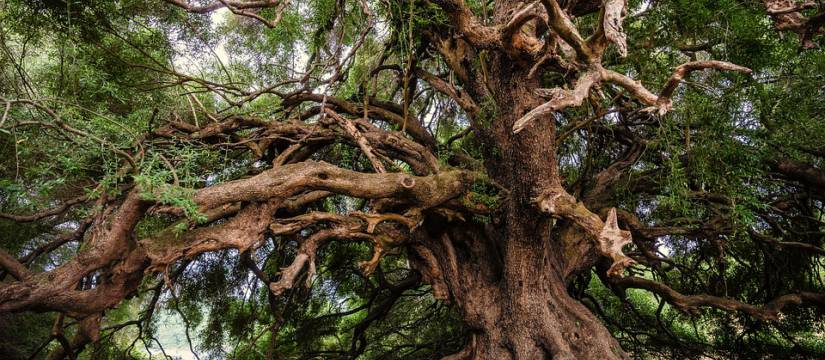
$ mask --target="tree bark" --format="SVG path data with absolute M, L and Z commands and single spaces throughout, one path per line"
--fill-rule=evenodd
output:
M 528 78 L 528 71 L 504 56 L 492 55 L 488 63 L 490 77 L 481 81 L 488 82 L 471 90 L 475 98 L 486 98 L 495 102 L 495 119 L 475 118 L 473 126 L 484 145 L 485 165 L 492 179 L 507 190 L 500 208 L 501 213 L 483 228 L 467 229 L 467 225 L 453 226 L 446 224 L 432 226 L 435 222 L 428 220 L 429 233 L 421 237 L 431 251 L 440 266 L 441 273 L 447 284 L 434 284 L 434 291 L 439 286 L 446 287 L 472 333 L 465 349 L 446 359 L 622 359 L 628 357 L 603 324 L 583 305 L 568 295 L 566 279 L 570 274 L 568 269 L 589 268 L 597 258 L 586 254 L 595 253 L 593 246 L 577 243 L 575 247 L 552 237 L 554 220 L 536 207 L 535 199 L 545 189 L 560 186 L 555 147 L 555 121 L 545 118 L 516 134 L 512 131 L 514 123 L 526 113 L 544 102 L 529 89 L 540 88 L 538 80 Z
M 522 220 L 507 224 L 505 237 L 492 242 L 490 236 L 498 232 L 488 224 L 487 231 L 443 224 L 436 231 L 431 228 L 424 246 L 432 250 L 443 273 L 450 299 L 457 305 L 471 334 L 465 350 L 446 359 L 622 359 L 626 357 L 620 346 L 600 321 L 583 305 L 568 295 L 566 283 L 562 277 L 562 266 L 548 237 L 549 232 L 538 216 L 523 216 Z

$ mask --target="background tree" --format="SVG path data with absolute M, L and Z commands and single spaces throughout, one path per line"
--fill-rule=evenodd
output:
M 520 1 L 218 0 L 115 1 L 5 0 L 1 9 L 0 228 L 0 350 L 7 358 L 168 357 L 157 334 L 171 316 L 180 319 L 192 355 L 199 358 L 313 358 L 578 359 L 730 357 L 818 358 L 825 355 L 822 333 L 825 171 L 824 57 L 820 48 L 825 11 L 816 1 Z

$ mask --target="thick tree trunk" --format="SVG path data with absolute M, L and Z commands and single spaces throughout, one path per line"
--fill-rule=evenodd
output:
M 619 359 L 627 357 L 617 342 L 599 320 L 583 305 L 568 295 L 565 279 L 570 268 L 589 268 L 592 264 L 577 264 L 583 261 L 594 261 L 587 253 L 595 250 L 589 246 L 573 248 L 550 236 L 554 221 L 546 214 L 540 213 L 534 202 L 535 197 L 548 187 L 560 185 L 555 146 L 555 121 L 546 118 L 515 135 L 512 129 L 516 120 L 544 102 L 531 90 L 541 87 L 538 80 L 528 78 L 528 69 L 500 54 L 491 56 L 488 62 L 489 76 L 482 85 L 470 90 L 476 98 L 484 97 L 495 103 L 495 109 L 488 108 L 473 124 L 483 144 L 493 144 L 484 148 L 485 164 L 491 177 L 508 191 L 501 206 L 501 214 L 483 229 L 442 226 L 441 232 L 430 230 L 428 246 L 439 260 L 450 298 L 455 301 L 472 333 L 471 340 L 464 351 L 449 358 L 456 359 Z
M 560 259 L 551 246 L 544 226 L 536 227 L 535 217 L 528 216 L 521 221 L 508 224 L 510 232 L 506 242 L 502 305 L 503 311 L 502 325 L 504 338 L 512 346 L 507 348 L 514 359 L 607 359 L 618 358 L 622 353 L 621 348 L 602 324 L 588 309 L 567 294 L 566 285 L 561 275 Z
M 583 305 L 568 295 L 559 260 L 547 238 L 548 232 L 538 231 L 543 225 L 540 218 L 525 216 L 521 222 L 506 224 L 511 236 L 499 241 L 489 241 L 496 231 L 489 224 L 487 230 L 445 226 L 428 234 L 426 247 L 433 250 L 433 254 L 441 266 L 450 298 L 456 303 L 471 333 L 471 337 L 464 351 L 446 359 L 621 359 L 626 357 L 618 343 L 599 320 Z
M 516 139 L 509 136 L 498 144 L 505 149 L 501 157 L 493 159 L 494 179 L 510 191 L 504 202 L 501 216 L 483 228 L 469 229 L 465 226 L 436 225 L 440 230 L 430 230 L 426 247 L 431 249 L 441 267 L 450 298 L 456 302 L 472 334 L 466 349 L 448 359 L 619 359 L 627 358 L 618 343 L 600 321 L 583 305 L 568 295 L 565 279 L 571 264 L 591 257 L 579 255 L 571 256 L 564 243 L 551 237 L 553 223 L 547 214 L 541 214 L 532 202 L 536 192 L 552 182 L 555 170 L 552 146 L 552 130 L 543 125 L 521 132 Z M 512 124 L 513 118 L 500 120 Z

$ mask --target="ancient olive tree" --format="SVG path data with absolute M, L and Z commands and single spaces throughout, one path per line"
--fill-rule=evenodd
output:
M 253 0 L 77 1 L 41 0 L 0 2 L 2 54 L 0 149 L 0 324 L 7 335 L 34 325 L 14 313 L 37 312 L 50 326 L 31 353 L 52 358 L 142 356 L 165 351 L 156 337 L 159 308 L 174 310 L 183 320 L 191 351 L 223 358 L 296 358 L 621 359 L 636 356 L 731 356 L 737 352 L 822 354 L 825 169 L 824 55 L 818 47 L 825 17 L 821 3 L 792 1 L 472 0 Z M 189 332 L 201 334 L 196 347 Z

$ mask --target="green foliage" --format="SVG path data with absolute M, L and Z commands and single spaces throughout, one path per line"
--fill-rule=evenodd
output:
M 468 193 L 461 201 L 470 209 L 476 209 L 488 213 L 495 211 L 498 207 L 501 195 L 499 187 L 494 184 L 488 179 L 476 179 L 472 184 Z M 490 223 L 491 219 L 489 215 L 479 214 L 475 214 L 473 217 L 474 220 L 481 223 Z
M 56 316 L 53 314 L 37 314 L 27 313 L 25 314 L 6 314 L 0 315 L 0 353 L 7 359 L 26 359 L 37 350 L 44 340 L 49 336 L 52 324 Z
M 131 0 L 50 1 L 5 0 L 0 6 L 0 96 L 36 100 L 54 111 L 62 123 L 88 135 L 76 136 L 61 130 L 52 116 L 31 106 L 10 108 L 7 121 L 28 120 L 41 125 L 0 129 L 0 213 L 30 214 L 85 194 L 92 200 L 42 222 L 20 223 L 0 219 L 0 240 L 3 250 L 20 256 L 72 232 L 79 224 L 73 220 L 102 210 L 93 201 L 115 201 L 134 184 L 145 198 L 182 210 L 183 216 L 148 214 L 137 224 L 134 241 L 156 236 L 169 240 L 197 225 L 211 226 L 192 198 L 199 188 L 260 173 L 292 142 L 272 137 L 273 144 L 258 157 L 251 155 L 241 137 L 260 134 L 246 128 L 231 135 L 197 140 L 152 134 L 173 122 L 187 127 L 213 123 L 191 99 L 222 120 L 239 113 L 273 121 L 292 121 L 311 106 L 285 107 L 280 97 L 267 92 L 238 106 L 194 83 L 178 80 L 166 68 L 242 89 L 260 89 L 281 82 L 286 92 L 309 90 L 361 104 L 367 95 L 401 104 L 404 91 L 399 83 L 413 65 L 444 78 L 461 91 L 478 92 L 457 80 L 424 34 L 449 34 L 456 29 L 441 8 L 429 1 L 367 1 L 370 17 L 357 1 L 317 0 L 294 2 L 279 14 L 270 8 L 256 13 L 266 19 L 282 18 L 272 30 L 251 19 L 228 14 L 190 14 L 169 4 Z M 603 66 L 633 77 L 655 92 L 678 65 L 691 60 L 720 59 L 753 68 L 753 76 L 710 71 L 693 73 L 674 93 L 674 111 L 664 116 L 645 112 L 620 89 L 604 83 L 584 105 L 555 115 L 560 132 L 604 109 L 612 112 L 578 129 L 557 146 L 564 185 L 581 200 L 593 186 L 593 177 L 623 157 L 635 136 L 644 140 L 644 150 L 602 205 L 636 212 L 645 226 L 683 228 L 682 234 L 639 239 L 664 259 L 658 264 L 641 264 L 637 276 L 664 281 L 681 293 L 736 298 L 756 305 L 798 290 L 823 292 L 821 259 L 759 241 L 752 232 L 821 247 L 825 230 L 821 197 L 771 173 L 771 165 L 779 156 L 823 168 L 825 57 L 822 50 L 799 52 L 796 36 L 778 36 L 759 1 L 630 0 L 626 23 L 630 53 L 626 59 L 609 49 Z M 80 356 L 92 359 L 148 358 L 135 340 L 181 338 L 187 326 L 202 357 L 258 359 L 274 348 L 284 358 L 437 359 L 461 348 L 466 334 L 457 309 L 432 298 L 426 285 L 414 284 L 365 330 L 355 332 L 382 304 L 395 296 L 354 265 L 372 257 L 372 245 L 364 241 L 333 241 L 319 250 L 314 278 L 298 277 L 295 288 L 276 298 L 238 259 L 236 251 L 211 252 L 173 266 L 175 298 L 166 289 L 152 321 L 116 332 Z M 603 317 L 624 346 L 639 358 L 818 358 L 825 352 L 823 312 L 816 309 L 788 308 L 780 323 L 759 323 L 741 314 L 710 310 L 688 315 L 643 290 L 617 291 L 591 276 L 576 280 L 583 301 Z M 507 156 L 474 132 L 444 145 L 470 123 L 453 101 L 417 80 L 416 97 L 405 110 L 425 121 L 438 141 L 440 165 L 484 170 L 483 162 Z M 25 358 L 47 339 L 55 316 L 48 314 L 0 315 L 0 358 Z M 317 224 L 291 237 L 265 235 L 252 260 L 273 281 L 294 258 L 301 238 L 326 227 Z M 490 224 L 506 195 L 490 179 L 477 179 L 460 202 L 477 211 L 467 226 Z M 311 157 L 364 173 L 373 169 L 358 147 L 336 141 Z M 309 210 L 340 214 L 371 210 L 373 202 L 335 194 L 309 205 Z M 377 272 L 388 282 L 396 285 L 412 275 L 404 250 L 398 247 L 382 258 Z M 145 290 L 105 314 L 105 327 L 140 317 L 150 299 Z M 474 122 L 485 132 L 507 116 L 496 103 L 508 93 L 482 98 Z M 33 262 L 32 270 L 50 269 L 74 256 L 82 245 L 73 242 Z M 492 23 L 493 2 L 466 0 L 483 23 Z M 486 50 L 471 54 L 465 65 L 477 75 L 493 57 Z M 548 72 L 539 76 L 542 87 L 565 86 L 573 75 Z M 594 14 L 574 19 L 585 37 L 593 32 L 598 17 Z M 337 83 L 320 85 L 339 64 L 342 71 Z M 352 349 L 359 335 L 365 340 L 357 355 Z M 384 129 L 400 130 L 399 124 L 376 123 Z M 118 152 L 135 154 L 134 167 Z M 395 66 L 372 77 L 379 64 Z M 398 163 L 392 169 L 410 173 L 408 165 Z M 710 228 L 725 230 L 711 236 L 703 233 Z M 163 281 L 151 276 L 143 287 Z M 53 340 L 40 355 L 59 345 Z

